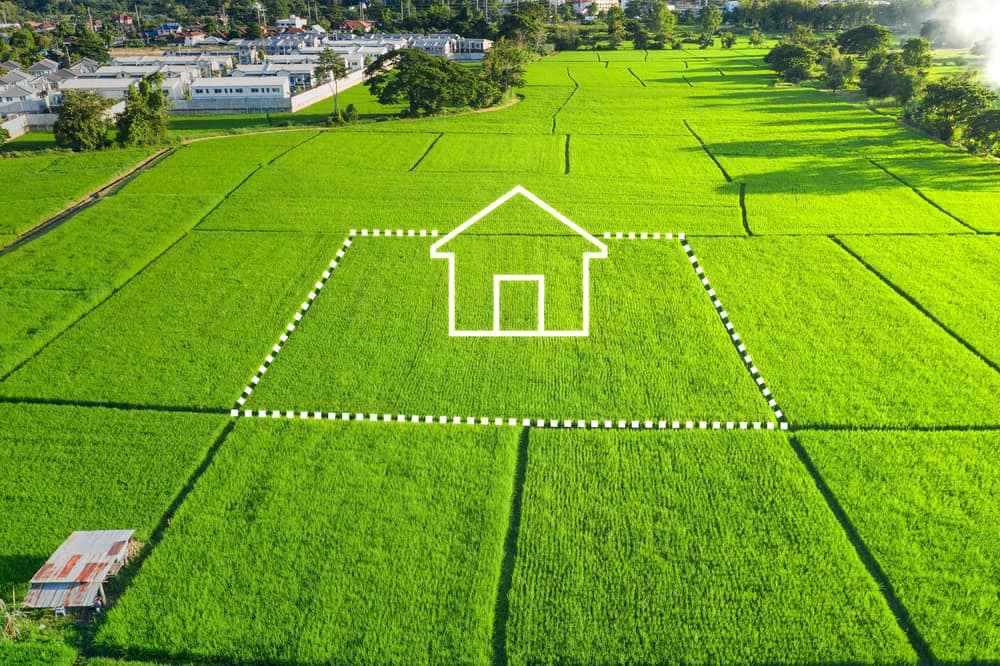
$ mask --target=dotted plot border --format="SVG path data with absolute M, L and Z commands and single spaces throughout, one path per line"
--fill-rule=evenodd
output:
M 239 397 L 230 412 L 231 417 L 299 419 L 466 425 L 483 425 L 549 428 L 655 430 L 761 430 L 788 429 L 788 422 L 759 371 L 701 267 L 684 233 L 638 232 L 603 232 L 604 239 L 629 240 L 678 240 L 725 327 L 744 364 L 775 416 L 777 422 L 629 420 L 617 419 L 586 420 L 422 415 L 245 409 L 244 405 L 323 288 L 357 236 L 388 238 L 438 237 L 438 230 L 351 229 L 348 236 L 297 312 Z

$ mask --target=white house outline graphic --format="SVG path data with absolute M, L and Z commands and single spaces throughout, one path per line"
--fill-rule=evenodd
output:
M 590 286 L 589 271 L 591 259 L 604 259 L 608 257 L 608 250 L 606 245 L 523 187 L 518 185 L 500 197 L 436 242 L 430 248 L 431 259 L 447 259 L 449 263 L 448 270 L 449 287 L 448 300 L 449 336 L 458 337 L 585 337 L 589 335 L 590 304 Z M 582 328 L 578 330 L 546 330 L 544 323 L 544 275 L 493 275 L 493 328 L 488 330 L 460 330 L 456 328 L 455 279 L 455 252 L 443 252 L 438 249 L 517 195 L 523 196 L 561 223 L 600 250 L 583 254 L 582 279 Z M 533 281 L 539 284 L 539 297 L 538 328 L 533 330 L 500 330 L 500 285 L 507 281 Z

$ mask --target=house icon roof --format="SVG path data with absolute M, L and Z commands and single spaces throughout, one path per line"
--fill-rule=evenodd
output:
M 465 336 L 488 337 L 492 336 L 519 337 L 546 336 L 589 336 L 590 285 L 589 266 L 590 259 L 604 259 L 608 257 L 608 249 L 605 244 L 523 187 L 518 185 L 494 201 L 433 244 L 430 249 L 430 258 L 435 259 L 447 259 L 449 263 L 449 290 L 448 299 L 450 336 Z M 530 275 L 520 274 L 501 274 L 493 276 L 494 296 L 493 308 L 494 324 L 492 329 L 464 330 L 456 327 L 456 300 L 455 251 L 442 251 L 446 245 L 509 201 L 518 196 L 523 197 L 574 233 L 588 250 L 581 252 L 582 300 L 581 307 L 582 327 L 570 330 L 550 330 L 546 328 L 544 317 L 545 293 L 545 275 L 534 272 Z M 529 330 L 502 330 L 500 322 L 500 284 L 510 281 L 532 281 L 538 283 L 538 328 Z
M 512 199 L 517 196 L 523 197 L 529 201 L 593 246 L 593 250 L 586 253 L 591 258 L 607 258 L 607 246 L 591 234 L 522 186 L 518 185 L 504 194 L 447 234 L 431 246 L 431 257 L 437 259 L 446 259 L 454 257 L 453 253 L 440 251 L 444 246 Z

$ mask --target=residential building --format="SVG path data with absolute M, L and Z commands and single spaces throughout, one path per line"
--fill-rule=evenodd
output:
M 287 18 L 277 20 L 277 27 L 282 30 L 286 30 L 290 28 L 294 28 L 301 29 L 305 27 L 307 23 L 307 19 L 292 14 Z

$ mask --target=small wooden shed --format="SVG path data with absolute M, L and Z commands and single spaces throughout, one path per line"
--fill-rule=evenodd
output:
M 31 608 L 77 608 L 92 607 L 99 594 L 103 598 L 103 583 L 119 572 L 133 552 L 132 530 L 103 530 L 99 531 L 79 531 L 72 533 L 41 567 L 31 580 L 30 588 L 24 600 L 24 606 Z

